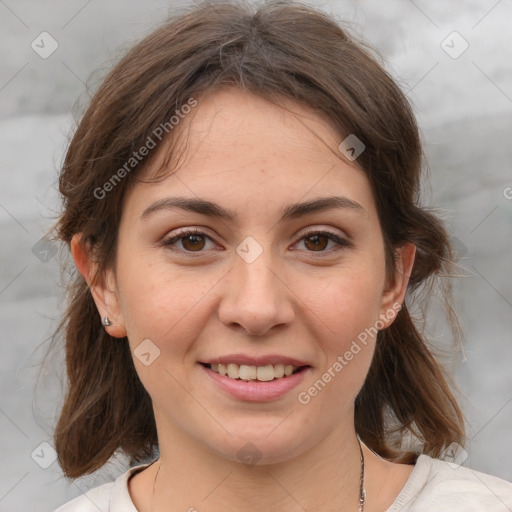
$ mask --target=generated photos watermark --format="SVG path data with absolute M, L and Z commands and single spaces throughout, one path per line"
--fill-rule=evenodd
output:
M 128 174 L 149 154 L 151 150 L 157 146 L 157 141 L 159 142 L 183 119 L 198 103 L 196 99 L 190 98 L 185 104 L 181 106 L 169 120 L 161 124 L 156 128 L 152 132 L 147 138 L 145 144 L 141 146 L 138 150 L 133 152 L 131 157 L 100 187 L 95 188 L 93 194 L 96 199 L 101 200 L 105 198 L 121 181 Z
M 386 311 L 386 313 L 380 315 L 380 319 L 375 322 L 373 326 L 367 328 L 357 335 L 357 339 L 353 340 L 348 350 L 342 355 L 338 355 L 335 362 L 323 373 L 319 379 L 305 391 L 298 393 L 298 401 L 303 405 L 307 405 L 313 397 L 317 396 L 326 386 L 330 382 L 337 376 L 362 349 L 361 345 L 366 346 L 369 338 L 375 337 L 379 331 L 385 327 L 385 323 L 395 318 L 402 307 L 400 303 L 394 303 L 392 307 Z

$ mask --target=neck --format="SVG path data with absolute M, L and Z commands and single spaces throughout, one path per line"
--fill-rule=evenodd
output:
M 168 444 L 160 443 L 160 459 L 154 466 L 154 494 L 151 488 L 152 503 L 147 512 L 171 512 L 175 510 L 207 510 L 211 512 L 224 511 L 228 505 L 230 509 L 250 509 L 256 512 L 290 512 L 302 508 L 306 510 L 336 510 L 341 512 L 358 510 L 360 493 L 361 461 L 359 445 L 353 428 L 344 430 L 339 429 L 334 431 L 318 445 L 294 458 L 281 463 L 261 465 L 248 465 L 228 460 L 215 454 L 184 436 L 179 440 L 175 438 Z

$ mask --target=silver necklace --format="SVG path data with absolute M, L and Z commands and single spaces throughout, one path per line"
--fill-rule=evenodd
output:
M 359 436 L 357 436 L 360 451 L 361 459 L 361 469 L 360 480 L 359 497 L 358 512 L 364 512 L 364 507 L 366 495 L 366 492 L 364 488 L 364 456 Z M 157 470 L 153 484 L 152 490 L 151 507 L 151 511 L 155 510 L 154 509 L 154 497 L 156 482 L 160 469 L 161 465 L 161 461 L 159 461 L 159 466 Z
M 357 439 L 359 444 L 361 459 L 361 469 L 360 484 L 359 501 L 358 512 L 364 512 L 364 507 L 366 495 L 366 492 L 364 488 L 364 456 L 359 436 L 357 434 Z

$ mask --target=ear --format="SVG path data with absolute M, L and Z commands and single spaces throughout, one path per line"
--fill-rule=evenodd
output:
M 99 324 L 102 325 L 102 319 L 107 316 L 113 325 L 104 327 L 110 335 L 117 338 L 121 338 L 127 335 L 121 306 L 120 304 L 114 272 L 110 269 L 105 271 L 100 275 L 96 275 L 98 266 L 94 259 L 90 250 L 83 242 L 81 234 L 75 234 L 71 241 L 71 252 L 77 269 L 87 282 L 99 313 Z
M 396 268 L 393 281 L 386 284 L 381 297 L 381 305 L 379 317 L 385 328 L 389 327 L 393 322 L 404 301 L 412 270 L 415 258 L 416 246 L 410 242 L 396 249 L 395 254 L 395 261 Z

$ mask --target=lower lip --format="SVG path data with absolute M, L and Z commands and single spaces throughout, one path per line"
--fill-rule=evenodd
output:
M 301 383 L 306 375 L 310 371 L 310 367 L 305 367 L 298 372 L 289 376 L 280 378 L 265 382 L 252 380 L 248 381 L 232 379 L 226 376 L 223 376 L 207 367 L 200 365 L 205 372 L 222 391 L 238 399 L 246 401 L 268 401 L 277 399 L 285 395 Z

